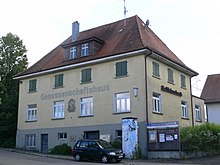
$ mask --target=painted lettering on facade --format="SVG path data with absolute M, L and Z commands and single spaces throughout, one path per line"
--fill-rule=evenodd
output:
M 177 91 L 178 90 L 174 90 L 168 87 L 166 87 L 162 85 L 161 86 L 161 90 L 165 92 L 167 92 L 174 95 L 181 97 L 182 95 L 182 93 Z
M 42 93 L 41 96 L 41 100 L 45 100 L 56 99 L 61 98 L 74 96 L 78 95 L 82 95 L 95 93 L 109 91 L 110 89 L 110 85 L 102 85 L 98 86 L 93 86 L 89 87 L 89 86 L 82 88 L 75 88 L 77 89 L 62 92 L 46 93 Z

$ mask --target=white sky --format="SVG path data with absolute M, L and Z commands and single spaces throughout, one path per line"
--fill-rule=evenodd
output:
M 220 19 L 220 0 L 126 0 L 126 7 L 128 11 L 126 17 L 137 15 L 145 22 L 148 18 L 150 21 L 150 27 L 183 62 L 188 66 L 200 74 L 192 80 L 193 94 L 199 96 L 205 82 L 207 75 L 220 73 L 220 68 L 218 55 L 220 55 Z M 10 32 L 19 36 L 23 41 L 28 51 L 28 55 L 29 67 L 71 35 L 71 24 L 75 21 L 79 21 L 81 31 L 116 21 L 124 18 L 123 10 L 124 0 L 0 0 L 0 37 L 5 35 Z

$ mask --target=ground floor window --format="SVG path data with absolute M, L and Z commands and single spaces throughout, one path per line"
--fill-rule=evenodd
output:
M 116 106 L 115 108 L 115 112 L 118 113 L 129 112 L 131 111 L 130 102 L 130 94 L 129 92 L 125 92 L 123 93 L 119 93 L 115 94 L 115 106 Z
M 122 139 L 122 130 L 116 130 L 115 133 L 115 138 L 118 139 Z
M 26 147 L 35 147 L 36 143 L 36 135 L 34 134 L 29 134 L 25 136 Z
M 28 107 L 27 112 L 27 121 L 33 121 L 37 120 L 37 104 L 31 104 L 26 107 Z
M 58 133 L 58 139 L 61 140 L 66 140 L 67 138 L 67 133 Z
M 99 139 L 100 138 L 100 134 L 99 131 L 85 131 L 84 134 L 84 138 L 87 139 Z
M 188 118 L 188 113 L 187 102 L 185 101 L 181 101 L 181 108 L 182 114 L 182 118 Z
M 89 116 L 93 115 L 93 97 L 88 97 L 86 98 L 81 98 L 80 114 L 80 116 Z
M 201 110 L 200 106 L 196 105 L 195 105 L 196 119 L 197 121 L 201 121 Z

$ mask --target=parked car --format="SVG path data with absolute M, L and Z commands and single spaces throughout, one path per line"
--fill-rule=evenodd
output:
M 75 160 L 78 161 L 83 160 L 81 159 L 94 160 L 99 160 L 104 163 L 110 162 L 112 161 L 119 162 L 124 158 L 124 154 L 122 150 L 120 149 L 113 148 L 109 143 L 103 140 L 92 140 L 84 139 L 82 140 L 78 140 L 74 146 L 72 150 L 73 155 Z

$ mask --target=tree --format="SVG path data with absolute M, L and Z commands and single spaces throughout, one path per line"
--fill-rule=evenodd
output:
M 20 40 L 18 36 L 11 33 L 9 33 L 1 38 L 0 39 L 0 146 L 5 147 L 13 147 L 15 143 L 17 124 L 18 101 L 19 87 L 19 81 L 13 79 L 13 76 L 18 73 L 23 71 L 27 68 L 28 62 L 26 54 L 27 51 L 24 45 L 22 40 Z

